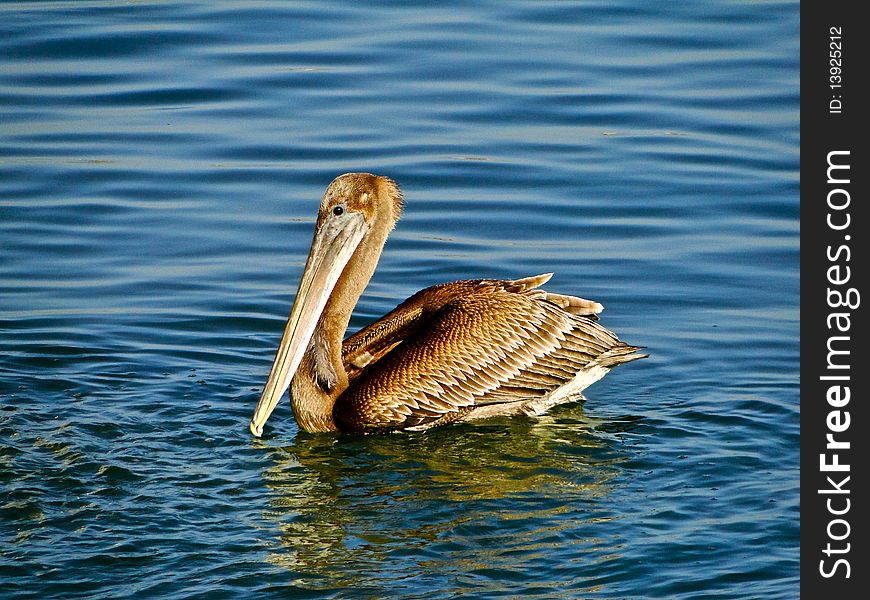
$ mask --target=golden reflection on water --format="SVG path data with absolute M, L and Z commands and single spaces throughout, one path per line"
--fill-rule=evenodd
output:
M 449 568 L 458 574 L 484 570 L 512 569 L 511 556 L 521 547 L 525 562 L 549 558 L 586 522 L 590 536 L 572 541 L 579 548 L 596 548 L 596 555 L 619 555 L 619 543 L 593 534 L 595 524 L 614 519 L 602 508 L 625 459 L 616 440 L 596 429 L 603 423 L 585 416 L 579 404 L 560 410 L 560 416 L 535 419 L 494 420 L 479 424 L 446 427 L 425 433 L 372 436 L 334 436 L 297 433 L 290 445 L 273 448 L 273 465 L 262 473 L 274 495 L 266 516 L 281 533 L 270 553 L 270 561 L 298 575 L 297 585 L 319 588 L 370 584 L 395 561 L 413 561 L 421 571 Z

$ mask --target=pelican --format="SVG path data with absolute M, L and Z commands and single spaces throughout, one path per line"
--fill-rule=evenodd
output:
M 388 236 L 402 213 L 404 201 L 397 184 L 387 177 L 364 173 L 348 173 L 333 179 L 321 201 L 312 244 L 295 299 L 264 388 L 250 422 L 250 430 L 257 438 L 282 396 L 290 389 L 291 404 L 298 426 L 309 432 L 346 432 L 369 433 L 425 429 L 450 423 L 506 415 L 540 415 L 557 404 L 582 398 L 581 391 L 617 365 L 647 356 L 596 322 L 603 307 L 596 302 L 541 290 L 553 273 L 512 280 L 481 279 L 456 281 L 429 287 L 413 295 L 387 315 L 343 340 L 352 311 L 372 276 Z

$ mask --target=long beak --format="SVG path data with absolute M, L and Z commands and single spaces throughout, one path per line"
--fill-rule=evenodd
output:
M 262 435 L 263 426 L 288 388 L 293 377 L 300 364 L 326 303 L 347 263 L 368 230 L 363 214 L 349 211 L 340 216 L 330 216 L 316 232 L 295 300 L 266 383 L 251 420 L 250 429 L 253 435 L 258 437 Z

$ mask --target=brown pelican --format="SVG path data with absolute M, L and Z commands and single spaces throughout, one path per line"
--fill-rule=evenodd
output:
M 337 177 L 328 187 L 319 208 L 312 245 L 293 306 L 266 383 L 250 423 L 250 431 L 257 437 L 280 399 L 289 388 L 294 415 L 301 429 L 312 432 L 347 431 L 365 433 L 424 429 L 453 422 L 515 414 L 538 415 L 557 404 L 582 397 L 579 392 L 619 364 L 646 357 L 595 321 L 603 306 L 590 300 L 542 291 L 539 287 L 550 279 L 551 273 L 514 280 L 464 280 L 433 286 L 416 293 L 384 317 L 342 341 L 354 307 L 373 274 L 389 232 L 393 229 L 403 210 L 403 195 L 391 179 L 366 173 L 350 173 Z

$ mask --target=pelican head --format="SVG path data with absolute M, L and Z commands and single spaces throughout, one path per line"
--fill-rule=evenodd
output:
M 388 178 L 365 173 L 348 173 L 335 178 L 327 189 L 320 204 L 313 239 L 296 297 L 266 383 L 251 420 L 250 429 L 254 436 L 262 436 L 263 427 L 296 374 L 306 352 L 319 350 L 313 348 L 312 339 L 318 327 L 324 329 L 314 342 L 329 342 L 337 346 L 339 354 L 342 340 L 354 305 L 371 277 L 387 237 L 401 214 L 402 196 L 395 183 Z M 329 367 L 335 380 L 327 383 L 326 388 L 331 392 L 343 379 L 345 387 L 347 378 L 340 360 Z

